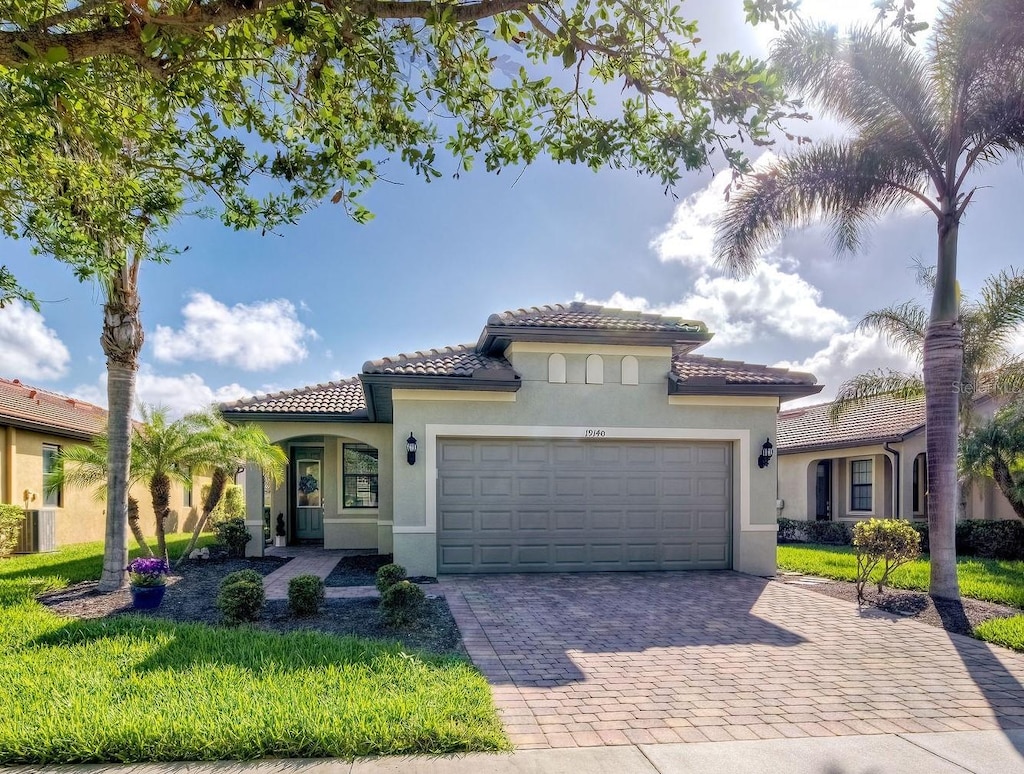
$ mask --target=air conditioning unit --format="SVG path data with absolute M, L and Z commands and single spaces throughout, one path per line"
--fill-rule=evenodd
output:
M 18 543 L 15 553 L 36 553 L 56 551 L 56 508 L 51 508 L 26 510 L 26 517 L 22 523 L 19 535 Z

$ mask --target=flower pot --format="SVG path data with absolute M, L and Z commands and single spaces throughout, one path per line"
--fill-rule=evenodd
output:
M 154 586 L 139 586 L 131 585 L 132 603 L 134 609 L 153 609 L 158 607 L 162 600 L 166 590 L 166 585 Z
M 287 543 L 287 536 L 279 535 L 275 537 L 274 543 L 275 547 L 286 547 Z

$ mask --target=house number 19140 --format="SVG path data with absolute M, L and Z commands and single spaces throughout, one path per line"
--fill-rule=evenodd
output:
M 584 437 L 591 438 L 601 438 L 606 437 L 606 431 L 603 429 L 586 429 L 585 432 Z

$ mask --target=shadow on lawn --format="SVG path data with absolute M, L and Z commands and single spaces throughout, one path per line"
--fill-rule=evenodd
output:
M 306 630 L 283 634 L 260 631 L 250 627 L 222 628 L 199 624 L 181 624 L 132 616 L 111 619 L 70 621 L 58 629 L 36 638 L 30 643 L 35 647 L 80 647 L 120 638 L 151 652 L 132 668 L 137 672 L 162 671 L 179 671 L 208 666 L 231 666 L 259 675 L 287 671 L 303 671 L 341 665 L 362 664 L 370 666 L 387 659 L 412 658 L 430 662 L 445 662 L 445 657 L 418 653 L 414 656 L 395 642 L 370 642 L 353 637 L 342 637 Z

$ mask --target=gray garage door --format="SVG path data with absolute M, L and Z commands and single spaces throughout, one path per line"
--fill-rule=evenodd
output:
M 439 439 L 438 456 L 439 573 L 716 569 L 730 568 L 730 443 L 618 441 Z

